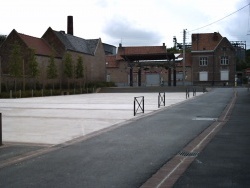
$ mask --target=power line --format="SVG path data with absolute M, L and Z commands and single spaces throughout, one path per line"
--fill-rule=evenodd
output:
M 250 5 L 250 3 L 248 4 L 234 12 L 216 21 L 202 27 L 195 29 L 194 29 L 190 31 L 188 32 L 190 32 L 204 28 L 218 22 L 236 13 L 248 6 Z

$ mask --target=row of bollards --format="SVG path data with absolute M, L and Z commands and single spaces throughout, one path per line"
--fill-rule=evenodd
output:
M 189 96 L 190 90 L 190 88 L 186 88 L 186 99 L 189 98 L 190 94 Z M 193 96 L 196 96 L 196 88 L 194 88 L 196 87 L 192 88 Z M 206 91 L 206 89 L 204 86 L 202 89 L 203 93 L 207 92 Z
M 190 92 L 190 89 L 188 88 L 186 88 L 186 99 L 190 97 L 190 93 L 189 95 Z M 193 96 L 196 96 L 196 88 L 194 88 L 192 89 L 193 93 Z
M 139 96 L 141 97 L 134 97 L 134 117 L 138 112 L 138 111 L 142 113 L 144 113 L 144 96 Z M 165 92 L 159 92 L 158 99 L 158 108 L 160 108 L 160 106 L 165 106 Z M 186 99 L 190 97 L 190 88 L 187 87 L 186 90 Z M 193 96 L 196 96 L 196 88 L 194 87 L 192 88 Z M 204 94 L 206 90 L 204 86 L 202 89 Z

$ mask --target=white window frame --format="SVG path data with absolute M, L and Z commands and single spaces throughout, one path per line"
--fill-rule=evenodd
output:
M 229 60 L 228 56 L 221 56 L 220 63 L 222 65 L 229 65 Z
M 199 64 L 201 66 L 207 66 L 208 64 L 208 58 L 206 57 L 200 57 Z
M 199 81 L 208 81 L 208 72 L 206 71 L 201 71 L 203 72 L 199 72 Z

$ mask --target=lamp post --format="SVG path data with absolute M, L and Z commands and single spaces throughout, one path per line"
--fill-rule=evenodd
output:
M 183 86 L 185 86 L 185 77 L 186 79 L 185 72 L 185 50 L 186 44 L 185 46 L 186 34 L 186 29 L 184 29 L 183 32 Z

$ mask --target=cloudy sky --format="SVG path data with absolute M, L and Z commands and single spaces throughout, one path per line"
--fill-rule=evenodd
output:
M 187 29 L 187 42 L 190 42 L 192 33 L 199 33 L 220 32 L 222 36 L 226 37 L 232 41 L 247 41 L 247 48 L 250 49 L 250 31 L 250 10 L 249 6 L 250 0 L 211 0 L 207 1 L 201 0 L 86 0 L 82 1 L 78 0 L 45 0 L 41 1 L 31 0 L 5 0 L 1 2 L 0 11 L 0 34 L 8 35 L 14 28 L 20 33 L 22 33 L 36 37 L 41 37 L 48 27 L 58 31 L 63 30 L 67 31 L 67 16 L 71 14 L 74 18 L 74 35 L 82 38 L 89 39 L 101 38 L 103 42 L 116 46 L 122 42 L 123 46 L 161 45 L 166 42 L 167 47 L 173 47 L 173 36 L 176 36 L 178 42 L 183 43 L 183 29 Z

